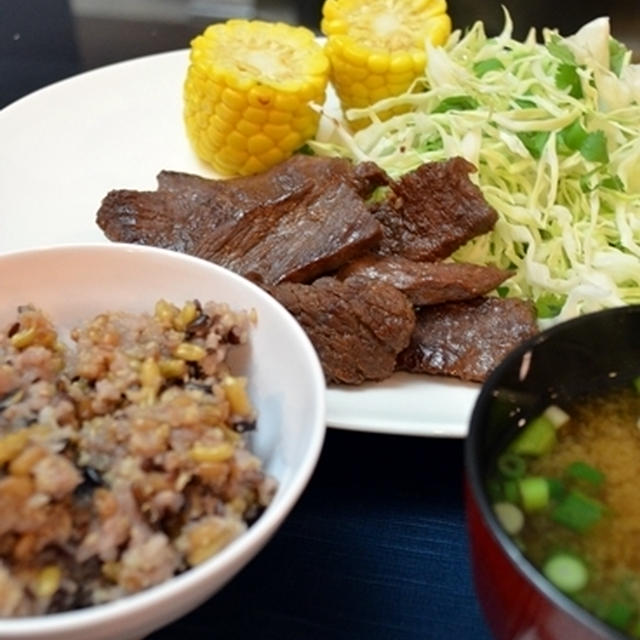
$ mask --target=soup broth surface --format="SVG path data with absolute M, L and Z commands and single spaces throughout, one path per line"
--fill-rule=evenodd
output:
M 601 619 L 633 637 L 640 637 L 640 392 L 625 388 L 575 402 L 567 411 L 569 418 L 563 425 L 553 425 L 552 444 L 543 438 L 545 451 L 535 454 L 518 452 L 517 439 L 498 457 L 495 471 L 490 480 L 489 488 L 499 520 L 503 520 L 499 512 L 506 505 L 521 518 L 506 523 L 505 527 L 528 558 L 559 588 Z M 536 491 L 527 496 L 529 488 Z

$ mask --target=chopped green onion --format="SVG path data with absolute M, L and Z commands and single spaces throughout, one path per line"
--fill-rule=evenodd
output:
M 567 477 L 579 480 L 583 480 L 596 487 L 601 486 L 605 478 L 604 474 L 599 470 L 584 462 L 580 461 L 576 461 L 570 465 L 566 470 Z
M 550 292 L 546 292 L 539 296 L 535 303 L 536 313 L 537 317 L 541 319 L 553 318 L 559 315 L 566 301 L 567 297 L 565 294 L 557 294 Z
M 504 499 L 515 504 L 519 502 L 519 492 L 518 485 L 516 480 L 506 480 L 503 485 Z
M 605 622 L 619 629 L 626 629 L 636 611 L 632 605 L 628 603 L 620 601 L 614 601 L 610 606 L 604 617 Z
M 510 448 L 511 452 L 521 455 L 538 457 L 550 451 L 556 442 L 556 434 L 554 424 L 546 417 L 542 415 L 528 422 L 513 442 Z
M 556 429 L 557 429 L 565 425 L 570 419 L 570 415 L 558 406 L 556 405 L 551 405 L 543 412 L 543 416 L 550 420 Z
M 519 490 L 523 508 L 525 512 L 530 512 L 542 510 L 549 504 L 549 486 L 546 478 L 535 476 L 528 476 L 518 481 Z
M 509 535 L 515 535 L 522 530 L 524 523 L 524 516 L 521 510 L 514 504 L 507 502 L 500 502 L 493 505 L 494 512 L 501 525 Z
M 497 467 L 500 473 L 506 478 L 511 478 L 515 479 L 523 477 L 526 471 L 526 461 L 520 456 L 511 452 L 506 452 L 497 459 Z
M 556 501 L 560 501 L 566 496 L 567 490 L 562 481 L 556 478 L 548 478 L 547 482 L 549 486 L 549 492 L 550 498 Z
M 584 533 L 599 521 L 602 517 L 604 513 L 604 506 L 599 502 L 587 496 L 576 490 L 571 490 L 564 498 L 551 512 L 551 518 L 556 522 L 578 533 Z
M 557 587 L 564 592 L 569 593 L 574 593 L 584 588 L 588 582 L 589 576 L 587 568 L 583 562 L 577 557 L 563 553 L 559 553 L 551 557 L 543 566 L 543 574 Z

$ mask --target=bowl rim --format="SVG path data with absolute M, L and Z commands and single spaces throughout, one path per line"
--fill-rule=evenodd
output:
M 14 637 L 28 639 L 46 638 L 63 632 L 76 633 L 102 625 L 113 624 L 115 620 L 128 620 L 160 607 L 180 594 L 205 590 L 208 582 L 214 575 L 230 571 L 222 586 L 238 574 L 269 540 L 292 510 L 308 483 L 320 457 L 326 433 L 326 383 L 318 356 L 309 338 L 297 321 L 278 301 L 251 281 L 223 267 L 200 258 L 167 249 L 127 243 L 114 243 L 84 242 L 49 245 L 0 253 L 0 270 L 5 261 L 33 256 L 96 252 L 118 255 L 125 253 L 154 256 L 208 270 L 218 278 L 227 278 L 236 286 L 245 288 L 251 295 L 274 309 L 302 350 L 309 365 L 309 385 L 315 389 L 315 411 L 311 416 L 306 431 L 307 446 L 305 456 L 278 498 L 277 508 L 267 509 L 246 531 L 218 553 L 201 564 L 139 592 L 121 597 L 113 601 L 80 609 L 20 618 L 0 618 L 0 635 L 10 634 Z
M 469 432 L 465 440 L 464 449 L 465 470 L 470 492 L 486 527 L 509 561 L 515 571 L 552 604 L 587 628 L 610 640 L 628 640 L 628 636 L 623 634 L 579 605 L 561 591 L 551 584 L 522 552 L 500 525 L 488 499 L 480 469 L 478 452 L 479 446 L 482 416 L 486 414 L 497 383 L 501 378 L 505 370 L 538 345 L 557 338 L 577 325 L 598 322 L 611 316 L 640 315 L 640 305 L 630 305 L 622 307 L 616 307 L 589 313 L 554 324 L 528 339 L 509 353 L 490 375 L 482 386 L 470 418 Z

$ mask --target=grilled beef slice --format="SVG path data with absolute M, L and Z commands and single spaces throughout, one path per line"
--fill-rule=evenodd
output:
M 478 187 L 469 180 L 469 173 L 475 170 L 474 166 L 463 158 L 458 157 L 442 162 L 426 163 L 392 183 L 389 195 L 382 201 L 372 207 L 372 212 L 383 226 L 383 239 L 378 252 L 388 255 L 400 255 L 412 260 L 433 261 L 447 257 L 470 239 L 491 230 L 497 219 L 497 213 L 487 203 Z
M 398 356 L 397 369 L 410 372 L 452 376 L 471 381 L 483 381 L 509 351 L 537 332 L 535 313 L 532 304 L 516 299 L 503 299 L 487 297 L 464 302 L 455 302 L 421 308 L 416 313 L 416 326 L 409 346 Z
M 152 192 L 124 190 L 112 191 L 105 197 L 97 215 L 98 224 L 110 240 L 164 247 L 197 256 L 224 266 L 263 285 L 269 285 L 284 281 L 310 281 L 320 275 L 339 267 L 347 261 L 378 244 L 382 229 L 369 212 L 363 200 L 377 186 L 386 183 L 386 175 L 372 164 L 356 167 L 343 159 L 293 156 L 290 160 L 260 175 L 226 180 L 209 180 L 185 174 L 162 172 L 159 176 L 159 190 Z
M 429 262 L 416 262 L 400 256 L 382 256 L 374 254 L 368 254 L 354 260 L 341 268 L 335 276 L 341 280 L 356 277 L 373 279 L 389 283 L 407 295 L 414 305 L 419 306 L 476 298 L 494 289 L 511 275 L 510 272 L 493 267 L 461 263 Z
M 269 288 L 269 292 L 290 311 L 306 332 L 318 353 L 327 381 L 331 383 L 359 384 L 367 380 L 382 380 L 393 374 L 397 354 L 408 345 L 415 321 L 413 308 L 407 297 L 389 284 L 369 280 L 340 282 L 334 278 L 324 277 L 309 285 L 294 283 L 283 283 L 275 287 Z

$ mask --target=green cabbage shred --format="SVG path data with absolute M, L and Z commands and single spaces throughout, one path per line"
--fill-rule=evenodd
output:
M 410 92 L 346 114 L 353 119 L 368 117 L 372 123 L 354 134 L 338 121 L 330 131 L 321 132 L 309 146 L 318 155 L 337 155 L 376 162 L 394 178 L 425 163 L 461 155 L 478 167 L 472 178 L 500 216 L 494 230 L 465 244 L 452 259 L 516 270 L 514 276 L 503 284 L 498 294 L 531 299 L 535 304 L 541 321 L 563 319 L 604 308 L 640 303 L 640 65 L 631 64 L 631 53 L 610 35 L 608 18 L 599 18 L 568 38 L 545 28 L 540 42 L 533 29 L 523 41 L 513 39 L 511 17 L 506 11 L 502 33 L 490 38 L 479 21 L 465 33 L 456 30 L 444 47 L 429 48 L 425 75 Z M 393 107 L 406 110 L 402 114 L 381 122 L 376 113 Z

